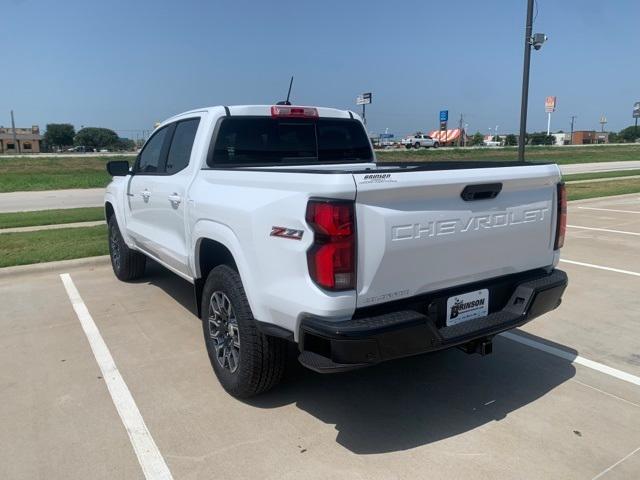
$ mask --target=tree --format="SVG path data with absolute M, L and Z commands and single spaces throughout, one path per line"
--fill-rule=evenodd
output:
M 634 142 L 638 138 L 640 138 L 640 127 L 636 130 L 635 126 L 629 126 L 618 133 L 618 137 L 619 141 L 626 142 Z
M 517 137 L 513 134 L 508 134 L 505 138 L 505 146 L 516 146 L 517 144 Z
M 500 136 L 498 135 L 494 135 L 493 140 L 495 142 L 502 142 L 502 140 Z
M 73 145 L 75 133 L 74 125 L 64 123 L 66 124 L 47 124 L 43 140 L 49 148 L 56 147 L 63 147 Z
M 553 136 L 545 134 L 547 132 L 534 132 L 527 136 L 529 145 L 553 145 L 555 140 Z
M 108 147 L 117 143 L 119 139 L 118 135 L 114 131 L 104 128 L 88 127 L 80 130 L 76 135 L 74 140 L 75 146 L 84 146 L 94 148 L 98 150 Z
M 479 146 L 483 144 L 484 142 L 484 137 L 478 130 L 471 138 L 469 143 L 473 146 Z
M 136 145 L 134 141 L 130 139 L 126 138 L 118 138 L 117 142 L 108 146 L 109 150 L 120 151 L 131 151 L 135 149 Z

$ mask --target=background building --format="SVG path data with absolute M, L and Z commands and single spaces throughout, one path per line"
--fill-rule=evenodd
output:
M 572 143 L 573 145 L 594 144 L 601 144 L 609 142 L 609 134 L 606 132 L 598 132 L 593 130 L 591 131 L 573 131 Z
M 5 153 L 39 153 L 41 150 L 41 145 L 42 137 L 40 134 L 39 126 L 35 125 L 30 128 L 16 128 L 15 130 L 17 145 L 14 143 L 13 129 L 11 128 L 0 127 L 0 154 Z
M 551 133 L 551 135 L 554 139 L 554 144 L 559 146 L 572 144 L 571 143 L 571 134 L 569 133 Z

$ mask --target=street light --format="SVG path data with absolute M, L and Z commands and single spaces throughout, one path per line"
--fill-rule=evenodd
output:
M 539 50 L 547 39 L 546 35 L 542 33 L 532 34 L 533 14 L 534 0 L 528 0 L 527 7 L 527 13 L 525 33 L 523 75 L 521 105 L 520 126 L 518 145 L 518 161 L 524 162 L 524 155 L 528 101 L 531 47 L 533 46 L 534 50 Z

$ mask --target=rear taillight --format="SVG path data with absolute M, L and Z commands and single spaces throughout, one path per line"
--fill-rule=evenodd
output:
M 563 248 L 566 231 L 567 219 L 567 197 L 565 183 L 559 183 L 557 186 L 557 217 L 556 234 L 554 248 L 556 250 Z
M 307 254 L 308 265 L 311 278 L 322 288 L 330 290 L 346 290 L 355 288 L 356 272 L 356 240 L 354 216 L 354 203 L 349 201 L 331 200 L 310 200 L 307 206 L 306 219 L 314 231 L 314 242 Z
M 318 112 L 316 108 L 308 107 L 286 106 L 276 105 L 271 107 L 271 113 L 272 117 L 302 118 L 318 118 Z

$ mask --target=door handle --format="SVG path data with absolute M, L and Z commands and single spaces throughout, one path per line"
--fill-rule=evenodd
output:
M 168 196 L 168 200 L 173 204 L 179 205 L 181 202 L 181 196 L 176 193 L 174 193 Z
M 502 191 L 502 183 L 494 183 L 490 184 L 467 185 L 461 193 L 462 200 L 466 201 L 470 201 L 492 199 L 496 197 Z
M 147 189 L 146 189 L 141 192 L 141 195 L 144 201 L 147 202 L 149 199 L 151 195 L 151 192 Z

